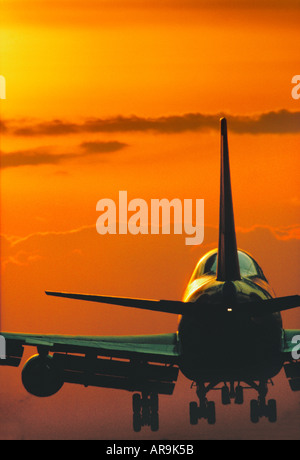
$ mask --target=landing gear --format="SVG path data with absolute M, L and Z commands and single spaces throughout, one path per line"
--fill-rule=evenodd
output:
M 196 425 L 201 418 L 206 419 L 208 423 L 212 425 L 216 423 L 216 419 L 215 402 L 207 400 L 206 395 L 209 390 L 202 384 L 197 384 L 197 395 L 199 399 L 199 405 L 195 402 L 191 402 L 189 407 L 190 407 L 190 425 Z
M 206 385 L 202 382 L 198 382 L 196 392 L 199 399 L 199 406 L 196 401 L 190 403 L 189 407 L 190 425 L 197 425 L 200 419 L 206 419 L 209 424 L 215 424 L 216 420 L 215 403 L 207 400 L 207 393 L 211 390 L 221 390 L 221 400 L 223 405 L 230 405 L 232 399 L 236 405 L 240 405 L 244 403 L 244 389 L 255 389 L 258 393 L 258 399 L 250 401 L 250 419 L 252 423 L 258 423 L 260 418 L 265 417 L 272 423 L 277 422 L 277 415 L 276 400 L 270 399 L 267 403 L 266 398 L 268 390 L 267 381 L 261 381 L 257 383 L 253 382 L 245 382 L 247 386 L 242 386 L 239 381 L 235 387 L 235 381 L 225 382 L 221 388 L 217 386 L 222 382 L 216 381 Z
M 277 408 L 275 399 L 270 399 L 266 404 L 266 396 L 268 391 L 266 382 L 260 382 L 255 388 L 258 392 L 258 400 L 251 400 L 250 405 L 250 419 L 252 423 L 258 423 L 259 419 L 266 416 L 269 422 L 274 423 L 277 421 Z
M 221 397 L 222 403 L 223 405 L 227 405 L 231 403 L 230 394 L 229 389 L 227 385 L 224 385 L 221 390 Z
M 133 416 L 133 428 L 135 432 L 141 431 L 142 426 L 150 426 L 151 431 L 158 431 L 159 427 L 158 401 L 158 394 L 150 394 L 150 395 L 143 393 L 142 395 L 135 393 L 132 398 Z
M 244 391 L 242 386 L 240 385 L 238 385 L 235 390 L 235 404 L 239 405 L 243 404 L 244 400 Z
M 230 404 L 232 399 L 234 400 L 235 404 L 241 405 L 244 401 L 243 387 L 239 384 L 234 389 L 234 382 L 230 382 L 230 386 L 229 388 L 225 382 L 225 384 L 221 389 L 221 395 L 222 405 L 226 405 Z

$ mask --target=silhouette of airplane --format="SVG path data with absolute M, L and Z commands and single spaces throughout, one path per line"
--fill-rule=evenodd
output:
M 284 366 L 292 391 L 300 391 L 300 355 L 293 353 L 299 339 L 300 330 L 283 330 L 280 311 L 300 306 L 300 295 L 275 298 L 259 264 L 247 253 L 237 249 L 231 188 L 226 119 L 221 118 L 221 166 L 219 240 L 218 249 L 209 252 L 198 262 L 184 294 L 183 301 L 152 300 L 46 291 L 47 295 L 144 309 L 180 315 L 178 332 L 169 334 L 130 336 L 75 336 L 2 333 L 6 340 L 7 358 L 0 365 L 19 366 L 25 346 L 37 347 L 37 353 L 26 362 L 22 371 L 22 383 L 30 394 L 41 397 L 51 396 L 57 392 L 65 382 L 102 387 L 127 390 L 133 393 L 133 429 L 137 432 L 144 426 L 150 426 L 153 432 L 159 429 L 158 406 L 158 394 L 173 394 L 179 371 L 193 382 L 199 402 L 191 402 L 189 407 L 190 423 L 195 426 L 202 417 L 210 424 L 216 423 L 215 402 L 206 400 L 208 392 L 213 389 L 221 390 L 222 404 L 229 404 L 233 399 L 236 404 L 242 404 L 244 400 L 244 389 L 255 389 L 259 397 L 250 401 L 250 420 L 256 424 L 261 417 L 267 417 L 271 423 L 277 420 L 276 400 L 267 400 L 268 385 Z

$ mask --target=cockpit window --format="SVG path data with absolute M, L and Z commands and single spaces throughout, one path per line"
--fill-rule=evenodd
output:
M 257 265 L 253 259 L 246 254 L 242 252 L 238 252 L 238 256 L 241 276 L 249 277 L 254 276 L 260 276 L 260 274 L 257 268 Z
M 249 255 L 242 251 L 238 251 L 238 255 L 241 277 L 258 277 L 266 281 L 266 279 L 261 269 L 254 259 Z M 217 249 L 209 253 L 200 260 L 193 275 L 193 279 L 196 279 L 202 275 L 207 274 L 211 274 L 215 275 L 217 271 Z
M 211 273 L 216 274 L 217 268 L 217 253 L 214 254 L 208 258 L 205 264 L 203 273 Z

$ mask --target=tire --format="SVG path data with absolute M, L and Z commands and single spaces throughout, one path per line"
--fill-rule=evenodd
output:
M 198 406 L 196 402 L 190 402 L 189 406 L 190 422 L 191 425 L 197 425 L 198 423 Z
M 141 410 L 142 402 L 141 403 L 141 398 L 140 394 L 136 393 L 132 395 L 132 404 L 133 412 L 139 414 Z
M 151 431 L 155 432 L 158 431 L 159 427 L 159 417 L 158 412 L 153 412 L 151 415 L 150 423 Z
M 269 422 L 274 423 L 277 421 L 277 407 L 276 400 L 272 399 L 271 398 L 268 402 L 267 409 L 267 414 Z
M 242 405 L 244 401 L 244 396 L 243 387 L 239 385 L 236 388 L 235 404 Z
M 140 432 L 141 430 L 142 425 L 141 416 L 139 413 L 133 413 L 133 430 L 136 432 Z
M 221 395 L 222 403 L 223 405 L 227 405 L 230 404 L 231 400 L 230 402 L 229 388 L 227 386 L 223 386 L 221 390 Z
M 213 401 L 209 401 L 207 404 L 207 418 L 208 424 L 212 425 L 216 423 L 216 417 L 215 404 Z
M 258 423 L 259 419 L 259 405 L 257 400 L 251 400 L 250 405 L 250 419 L 252 423 Z
M 150 397 L 150 404 L 151 410 L 153 413 L 158 412 L 159 408 L 159 404 L 158 395 L 156 394 L 151 394 Z

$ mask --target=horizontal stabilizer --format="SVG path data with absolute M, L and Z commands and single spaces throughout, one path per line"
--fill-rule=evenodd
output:
M 106 296 L 83 294 L 66 293 L 62 292 L 56 292 L 46 291 L 47 295 L 72 299 L 87 301 L 110 304 L 121 306 L 138 308 L 143 309 L 168 313 L 177 314 L 177 315 L 186 313 L 189 303 L 185 303 L 180 301 L 162 300 L 153 300 L 130 298 L 116 297 L 110 296 Z
M 288 296 L 275 298 L 264 300 L 260 300 L 246 303 L 242 305 L 246 312 L 254 316 L 262 316 L 286 310 L 295 308 L 300 306 L 300 295 L 295 295 L 293 296 Z
M 168 300 L 154 300 L 97 295 L 60 292 L 46 291 L 47 295 L 72 299 L 130 307 L 155 311 L 180 315 L 191 314 L 209 314 L 227 310 L 226 305 L 215 306 L 206 304 L 201 302 L 201 298 L 195 302 L 187 302 Z M 237 304 L 234 310 L 236 314 L 245 314 L 253 316 L 262 316 L 289 309 L 295 308 L 300 306 L 300 295 L 290 296 L 254 301 L 241 304 Z

